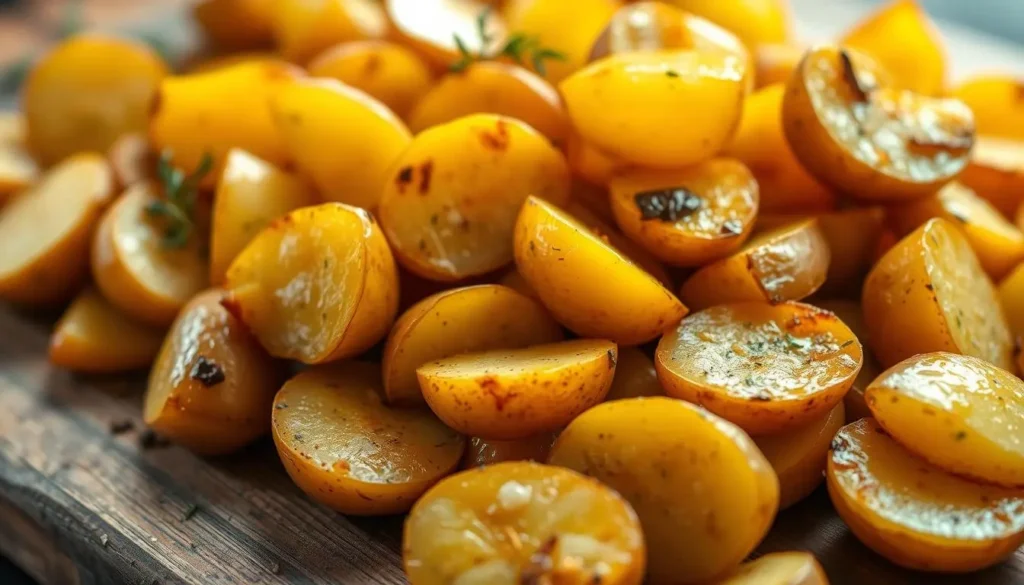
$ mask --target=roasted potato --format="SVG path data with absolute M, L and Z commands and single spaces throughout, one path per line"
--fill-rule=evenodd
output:
M 1024 337 L 1024 263 L 1015 269 L 1004 279 L 998 285 L 997 292 L 1001 307 L 1005 316 L 1008 327 L 1016 347 Z
M 490 14 L 488 4 L 479 0 L 384 0 L 383 3 L 390 26 L 390 33 L 398 42 L 415 50 L 436 68 L 448 68 L 462 59 L 462 48 L 471 54 L 479 54 L 497 49 L 506 36 L 505 20 L 498 14 Z
M 1012 219 L 1018 216 L 1018 211 L 1024 201 L 1024 139 L 1012 140 L 980 135 L 976 139 L 969 163 L 957 180 L 973 190 L 1005 216 Z M 1018 221 L 1018 226 L 1023 225 Z
M 609 401 L 640 397 L 655 396 L 663 396 L 665 393 L 658 380 L 654 362 L 641 349 L 634 347 L 624 347 L 619 350 L 616 362 L 616 370 L 614 380 L 604 400 Z
M 808 423 L 790 430 L 774 434 L 755 437 L 755 443 L 775 470 L 780 486 L 780 509 L 785 509 L 807 497 L 822 483 L 830 444 L 837 431 L 845 424 L 845 409 L 842 401 L 824 415 Z
M 192 6 L 192 16 L 208 40 L 219 49 L 234 51 L 263 48 L 273 43 L 273 25 L 276 15 L 275 4 L 276 0 L 200 0 Z
M 273 4 L 272 31 L 278 51 L 287 59 L 303 65 L 328 48 L 343 42 L 384 37 L 388 30 L 388 22 L 379 2 L 372 0 L 271 0 Z
M 870 384 L 882 373 L 883 369 L 868 349 L 871 345 L 867 332 L 861 304 L 857 301 L 845 300 L 827 300 L 823 301 L 814 301 L 814 305 L 834 313 L 853 332 L 864 349 L 862 368 L 844 398 L 845 417 L 847 424 L 872 415 L 865 401 L 865 392 Z
M 768 554 L 743 564 L 733 573 L 721 580 L 717 581 L 712 585 L 828 585 L 829 581 L 824 571 L 812 554 L 808 552 L 780 552 Z
M 123 135 L 117 139 L 107 152 L 107 158 L 111 168 L 117 189 L 122 191 L 135 184 L 141 182 L 157 180 L 156 172 L 158 160 L 151 148 L 147 137 L 142 133 L 131 133 Z
M 20 113 L 0 112 L 0 207 L 12 195 L 29 187 L 38 179 L 40 172 L 38 165 L 26 148 L 24 132 L 24 118 Z
M 506 441 L 484 439 L 477 437 L 469 439 L 461 467 L 465 469 L 475 467 L 481 467 L 509 461 L 533 461 L 542 462 L 546 461 L 552 445 L 557 435 L 553 433 L 544 433 L 522 439 Z
M 705 18 L 734 33 L 752 50 L 763 44 L 770 43 L 784 43 L 790 40 L 792 32 L 788 4 L 787 0 L 734 0 L 730 2 L 722 2 L 718 0 L 666 0 L 671 4 Z
M 1020 80 L 1010 75 L 988 75 L 970 79 L 953 89 L 952 94 L 967 104 L 974 111 L 977 133 L 1016 140 L 1024 140 L 1024 106 L 1020 99 L 1022 85 Z
M 614 224 L 614 220 L 609 204 L 607 212 L 608 220 L 604 219 L 605 211 L 596 204 L 591 204 L 577 195 L 575 199 L 569 202 L 565 210 L 569 215 L 586 228 L 595 236 L 606 244 L 613 248 L 668 288 L 673 287 L 673 280 L 659 260 L 642 246 L 619 231 Z M 610 195 L 606 192 L 602 191 L 603 198 L 606 203 Z
M 603 188 L 615 173 L 625 170 L 631 165 L 588 143 L 574 131 L 570 133 L 565 149 L 567 161 L 573 173 L 584 181 L 592 185 Z
M 752 56 L 754 71 L 755 88 L 759 89 L 778 84 L 784 84 L 788 81 L 802 58 L 806 48 L 797 44 L 785 43 L 776 43 L 772 44 L 762 44 L 755 47 Z

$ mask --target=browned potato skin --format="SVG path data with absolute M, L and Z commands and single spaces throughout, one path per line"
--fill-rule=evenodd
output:
M 167 336 L 150 374 L 145 407 L 145 422 L 158 433 L 202 455 L 219 455 L 233 452 L 268 432 L 270 428 L 271 405 L 278 386 L 279 376 L 276 364 L 249 333 L 245 326 L 220 305 L 223 290 L 211 289 L 199 294 L 185 306 Z M 221 382 L 201 376 L 202 362 L 214 364 L 224 374 Z
M 780 485 L 780 509 L 785 509 L 799 502 L 811 494 L 823 482 L 830 442 L 835 434 L 845 423 L 845 405 L 841 402 L 822 418 L 802 427 L 778 434 L 755 437 L 754 441 L 771 464 L 779 479 Z
M 557 433 L 545 433 L 522 439 L 507 441 L 483 439 L 478 437 L 470 438 L 461 465 L 462 469 L 485 466 L 510 461 L 530 461 L 545 462 L 550 451 L 552 445 L 557 437 Z

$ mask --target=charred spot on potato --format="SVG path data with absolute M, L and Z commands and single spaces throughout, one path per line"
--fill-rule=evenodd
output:
M 407 166 L 400 169 L 396 177 L 396 185 L 399 189 L 400 192 L 404 192 L 405 188 L 413 181 L 413 176 L 414 170 L 412 166 Z
M 520 585 L 543 585 L 548 582 L 547 576 L 554 568 L 553 552 L 557 544 L 558 536 L 552 536 L 542 544 L 530 558 L 528 562 L 520 571 Z
M 609 366 L 609 369 L 615 369 L 617 362 L 616 357 L 614 352 L 608 349 L 607 354 Z
M 191 379 L 198 381 L 206 387 L 216 386 L 224 381 L 226 377 L 224 372 L 220 365 L 213 360 L 204 356 L 200 355 L 194 365 L 190 373 Z
M 429 192 L 430 188 L 433 170 L 433 160 L 426 160 L 420 167 L 420 181 L 418 190 L 420 194 L 425 194 Z
M 673 222 L 690 215 L 699 210 L 703 205 L 703 199 L 697 194 L 683 187 L 673 187 L 664 189 L 641 192 L 635 195 L 634 200 L 641 213 L 641 218 L 646 221 L 655 219 L 666 222 Z
M 481 141 L 486 148 L 498 151 L 506 151 L 510 142 L 510 137 L 507 124 L 504 120 L 497 120 L 495 132 L 487 131 L 481 132 L 480 137 Z
M 862 103 L 867 103 L 870 99 L 870 94 L 875 88 L 865 86 L 857 75 L 856 68 L 848 51 L 840 49 L 838 53 L 841 67 L 842 76 L 848 87 L 852 90 L 855 102 Z

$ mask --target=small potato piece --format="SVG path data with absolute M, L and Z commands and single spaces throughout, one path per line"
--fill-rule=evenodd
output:
M 1000 562 L 1024 542 L 1024 497 L 1021 492 L 973 483 L 946 473 L 918 459 L 892 439 L 873 419 L 863 419 L 840 429 L 832 443 L 826 476 L 829 494 L 838 513 L 854 534 L 867 546 L 897 565 L 916 570 L 957 573 L 975 571 Z
M 274 3 L 278 0 L 201 0 L 192 6 L 192 15 L 208 40 L 218 48 L 233 51 L 262 48 L 270 45 L 273 41 L 272 26 L 276 14 Z
M 148 367 L 157 355 L 164 338 L 164 332 L 133 321 L 108 302 L 94 288 L 88 288 L 78 295 L 56 324 L 49 343 L 49 361 L 54 365 L 78 372 L 98 373 L 121 372 Z
M 144 406 L 144 422 L 161 435 L 201 455 L 220 455 L 233 452 L 263 435 L 269 431 L 271 404 L 279 383 L 279 374 L 275 364 L 242 324 L 221 306 L 223 291 L 212 289 L 199 294 L 186 305 L 171 328 L 150 373 Z
M 85 151 L 104 152 L 124 133 L 144 131 L 157 89 L 168 72 L 166 65 L 154 51 L 145 44 L 127 39 L 90 34 L 75 36 L 62 42 L 43 57 L 33 68 L 22 89 L 21 106 L 25 116 L 28 146 L 38 161 L 45 166 L 50 166 L 73 154 Z
M 138 183 L 126 191 L 104 214 L 93 236 L 91 255 L 93 278 L 98 288 L 111 303 L 131 317 L 156 327 L 166 327 L 172 323 L 180 310 L 195 294 L 208 286 L 209 267 L 203 251 L 204 244 L 199 234 L 193 234 L 183 248 L 170 248 L 164 245 L 164 232 L 147 210 L 150 205 L 160 200 L 155 193 L 155 187 L 148 183 Z
M 470 439 L 461 466 L 465 469 L 476 467 L 481 467 L 509 461 L 535 461 L 542 462 L 546 461 L 552 445 L 557 435 L 553 433 L 544 433 L 527 438 L 509 441 L 491 440 L 475 437 Z
M 997 292 L 1012 338 L 1016 341 L 1024 340 L 1024 264 L 1017 266 L 998 286 Z
M 386 105 L 399 117 L 406 117 L 418 100 L 429 91 L 433 83 L 432 75 L 428 66 L 416 53 L 401 45 L 379 40 L 368 40 L 342 43 L 322 53 L 308 65 L 310 76 L 333 78 L 364 92 Z
M 811 553 L 794 551 L 768 554 L 743 564 L 727 578 L 717 581 L 712 585 L 829 585 L 828 579 L 823 569 Z M 823 465 L 825 460 L 823 455 L 822 460 Z
M 932 193 L 958 175 L 967 165 L 974 140 L 974 125 L 972 112 L 964 103 L 952 98 L 934 98 L 891 87 L 883 71 L 864 54 L 832 45 L 821 45 L 807 52 L 787 86 L 782 108 L 783 129 L 790 146 L 800 162 L 821 182 L 856 199 L 864 201 L 893 202 L 912 199 Z
M 614 376 L 617 351 L 615 343 L 599 340 L 575 340 L 520 349 L 506 349 L 467 354 L 433 361 L 418 368 L 416 372 L 423 395 L 431 409 L 449 426 L 464 434 L 490 439 L 511 440 L 554 431 L 566 425 L 580 413 L 603 400 L 608 392 Z
M 891 77 L 896 87 L 927 95 L 940 95 L 945 91 L 946 71 L 946 53 L 939 31 L 916 0 L 892 0 L 855 25 L 841 40 L 840 44 L 860 51 L 870 56 L 882 66 Z
M 790 300 L 799 300 L 811 295 L 824 283 L 830 262 L 830 249 L 815 219 L 796 222 L 768 231 L 756 234 L 738 252 L 700 269 L 685 282 L 680 291 L 680 297 L 690 307 L 695 310 L 736 301 L 768 301 L 774 303 Z
M 564 337 L 561 328 L 539 302 L 500 285 L 487 284 L 453 289 L 435 294 L 417 303 L 399 318 L 389 336 L 383 352 L 382 367 L 385 397 L 394 406 L 417 406 L 425 404 L 415 370 L 431 361 L 466 353 L 502 349 L 512 349 L 559 341 Z
M 1024 140 L 1024 103 L 1020 97 L 1024 91 L 1024 83 L 1019 79 L 1009 75 L 990 75 L 970 79 L 954 89 L 952 95 L 966 103 L 974 112 L 978 134 L 988 135 L 1016 140 Z
M 311 364 L 323 363 L 358 355 L 382 339 L 395 318 L 399 298 L 397 270 L 385 239 L 376 223 L 367 211 L 336 202 L 298 209 L 276 220 L 256 236 L 234 261 L 227 272 L 228 308 L 246 324 L 271 355 Z
M 758 45 L 753 51 L 755 90 L 778 84 L 784 85 L 790 78 L 803 56 L 806 49 L 800 45 L 779 43 Z
M 108 151 L 107 156 L 118 190 L 124 190 L 136 183 L 156 180 L 157 157 L 150 147 L 147 137 L 142 133 L 130 133 L 122 136 L 117 139 Z
M 737 158 L 748 167 L 756 179 L 759 187 L 760 207 L 763 211 L 781 213 L 826 211 L 835 208 L 835 195 L 808 173 L 793 153 L 783 132 L 781 111 L 786 86 L 779 84 L 760 89 L 748 96 L 744 102 L 741 123 L 726 150 L 727 155 Z
M 850 389 L 844 397 L 845 414 L 847 424 L 872 415 L 866 404 L 864 394 L 870 384 L 881 374 L 883 370 L 870 351 L 864 351 L 862 368 Z M 866 327 L 860 303 L 847 300 L 828 300 L 826 301 L 814 301 L 814 305 L 834 313 L 846 324 L 855 335 L 863 348 L 870 348 L 871 344 L 867 334 Z
M 661 396 L 665 394 L 657 378 L 657 373 L 653 361 L 641 349 L 634 347 L 620 348 L 616 363 L 616 372 L 611 387 L 604 401 L 620 400 L 630 398 L 654 396 Z
M 621 585 L 641 585 L 645 561 L 644 537 L 638 520 L 630 505 L 612 489 L 570 470 L 535 463 L 511 462 L 462 472 L 439 483 L 419 500 L 406 520 L 403 541 L 404 566 L 410 585 L 518 585 L 547 583 Z
M 611 205 L 617 223 L 624 233 L 666 263 L 679 266 L 699 266 L 731 253 L 741 246 L 751 233 L 758 208 L 758 184 L 748 169 L 735 159 L 716 158 L 685 169 L 674 171 L 651 171 L 639 170 L 619 174 L 610 181 Z
M 605 186 L 616 172 L 625 170 L 630 165 L 622 161 L 586 142 L 575 132 L 571 132 L 565 147 L 565 151 L 568 163 L 574 174 L 585 181 L 597 186 Z
M 915 356 L 887 370 L 867 388 L 866 401 L 876 420 L 894 439 L 913 453 L 948 472 L 982 482 L 1013 488 L 1024 488 L 1024 445 L 1021 430 L 1024 419 L 1024 382 L 1012 374 L 977 358 L 940 352 Z
M 1024 200 L 1024 137 L 1020 140 L 1011 140 L 979 135 L 976 140 L 970 161 L 958 180 L 994 206 L 1000 213 L 1009 218 L 1014 218 Z M 1018 221 L 1018 226 L 1023 225 Z
M 769 464 L 748 436 L 735 426 L 694 405 L 662 396 L 608 402 L 595 407 L 576 418 L 560 435 L 553 448 L 548 462 L 582 472 L 613 488 L 632 504 L 640 519 L 648 546 L 648 581 L 654 584 L 699 584 L 731 572 L 754 549 L 768 531 L 778 509 L 779 483 Z
M 889 208 L 888 215 L 890 223 L 901 236 L 909 233 L 932 218 L 942 218 L 959 227 L 974 251 L 983 269 L 992 279 L 1000 279 L 1024 259 L 1024 234 L 985 200 L 979 197 L 969 188 L 955 181 L 945 186 L 933 195 Z
M 675 325 L 687 312 L 687 308 L 656 279 L 610 245 L 584 225 L 554 206 L 536 197 L 529 197 L 524 205 L 515 226 L 514 249 L 518 270 L 558 320 L 580 336 L 609 339 L 621 345 L 638 345 L 652 340 Z
M 518 271 L 517 269 L 513 268 L 506 273 L 497 283 L 509 288 L 523 295 L 538 301 L 540 301 L 539 297 L 529 284 Z
M 775 470 L 780 484 L 780 509 L 785 509 L 807 497 L 822 483 L 830 444 L 837 431 L 845 424 L 845 415 L 844 404 L 840 402 L 824 415 L 804 425 L 780 433 L 755 437 L 755 443 Z
M 215 285 L 223 284 L 228 267 L 250 241 L 274 220 L 293 210 L 318 203 L 314 193 L 303 181 L 240 149 L 232 149 L 227 156 L 224 170 L 218 184 L 214 200 L 210 249 L 210 282 Z
M 562 82 L 560 88 L 573 124 L 583 139 L 613 156 L 646 167 L 671 169 L 694 164 L 710 158 L 728 143 L 740 119 L 745 89 L 744 78 L 747 63 L 735 56 L 694 50 L 625 53 L 610 56 L 593 63 Z M 679 116 L 680 111 L 702 112 L 700 116 Z
M 667 394 L 702 406 L 753 434 L 760 435 L 783 432 L 814 423 L 840 403 L 859 372 L 863 358 L 862 348 L 850 329 L 832 313 L 805 304 L 790 302 L 773 305 L 761 301 L 721 305 L 691 315 L 660 340 L 655 356 L 658 377 Z
M 595 206 L 584 204 L 578 196 L 565 207 L 568 214 L 582 224 L 599 239 L 619 252 L 656 279 L 666 287 L 672 287 L 672 279 L 660 261 L 644 248 L 623 234 L 614 226 L 609 207 L 608 213 L 609 217 L 606 221 L 601 213 L 594 211 Z M 608 193 L 604 193 L 605 201 L 608 197 Z
M 301 171 L 312 179 L 325 199 L 370 209 L 375 208 L 391 167 L 400 154 L 411 144 L 411 135 L 403 123 L 381 103 L 362 92 L 334 80 L 311 79 L 298 81 L 278 89 L 270 101 L 274 121 L 290 155 Z
M 516 65 L 493 61 L 474 62 L 462 71 L 447 74 L 418 102 L 408 117 L 409 127 L 414 133 L 476 113 L 492 113 L 515 118 L 526 123 L 555 143 L 565 143 L 569 130 L 569 122 L 560 96 L 553 86 L 536 74 Z
M 383 4 L 391 26 L 391 34 L 398 42 L 415 50 L 438 69 L 447 68 L 461 59 L 462 55 L 458 42 L 472 55 L 489 54 L 499 48 L 506 38 L 505 20 L 499 15 L 489 14 L 483 25 L 491 43 L 485 45 L 478 28 L 481 16 L 490 8 L 478 0 L 384 0 Z
M 667 0 L 669 3 L 707 19 L 730 31 L 736 35 L 752 50 L 763 44 L 770 43 L 785 43 L 791 39 L 791 27 L 788 3 L 786 0 L 733 0 L 729 2 L 718 0 Z
M 272 411 L 273 438 L 285 469 L 296 484 L 313 499 L 342 513 L 356 515 L 379 515 L 405 512 L 431 486 L 457 468 L 465 447 L 465 438 L 446 427 L 427 411 L 392 409 L 382 403 L 379 367 L 374 363 L 342 362 L 306 370 L 286 383 L 277 394 Z
M 965 236 L 951 223 L 942 219 L 932 219 L 902 240 L 882 257 L 869 275 L 864 286 L 863 307 L 871 348 L 883 367 L 890 367 L 916 354 L 944 351 L 978 357 L 1009 371 L 1013 369 L 1013 345 L 1010 332 L 993 285 L 983 271 Z
M 27 150 L 25 142 L 25 125 L 24 118 L 20 113 L 6 112 L 0 112 L 0 207 L 12 195 L 28 187 L 38 179 L 39 169 L 37 164 Z
M 564 157 L 539 133 L 518 120 L 490 114 L 477 114 L 426 130 L 418 135 L 393 166 L 381 197 L 379 217 L 398 260 L 409 270 L 426 278 L 444 281 L 453 281 L 488 273 L 504 266 L 512 260 L 512 233 L 516 217 L 527 196 L 535 195 L 561 205 L 569 198 L 570 176 Z
M 0 212 L 0 299 L 23 304 L 48 304 L 66 300 L 71 297 L 86 278 L 89 270 L 89 241 L 103 211 L 113 194 L 113 180 L 109 165 L 101 156 L 94 154 L 78 154 L 67 159 L 47 172 L 36 185 L 14 197 Z
M 342 42 L 384 37 L 387 31 L 387 20 L 383 10 L 376 0 L 273 0 L 275 10 L 272 27 L 278 50 L 286 59 L 303 65 L 326 49 Z

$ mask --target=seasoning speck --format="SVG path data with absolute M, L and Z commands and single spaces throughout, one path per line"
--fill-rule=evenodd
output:
M 190 373 L 191 378 L 200 382 L 206 387 L 211 387 L 221 383 L 225 380 L 225 375 L 223 369 L 214 361 L 204 356 L 199 356 Z
M 636 194 L 634 198 L 637 207 L 641 212 L 642 221 L 657 219 L 666 222 L 674 222 L 695 212 L 703 206 L 703 199 L 695 193 L 683 187 L 671 187 L 666 189 L 647 191 Z

